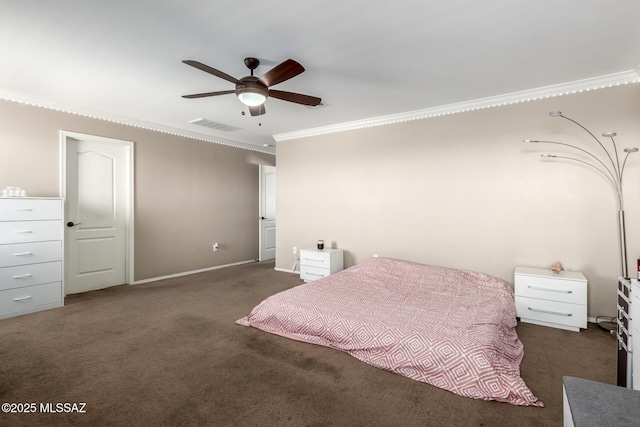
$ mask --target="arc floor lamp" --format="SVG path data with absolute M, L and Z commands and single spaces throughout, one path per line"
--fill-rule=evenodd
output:
M 618 213 L 618 225 L 621 263 L 621 277 L 629 278 L 628 269 L 626 235 L 624 211 L 623 185 L 624 171 L 628 156 L 639 151 L 638 147 L 628 147 L 619 152 L 614 138 L 617 134 L 613 132 L 603 132 L 602 137 L 609 139 L 611 143 L 606 145 L 582 124 L 564 115 L 559 111 L 552 111 L 549 116 L 562 118 L 575 124 L 589 134 L 596 144 L 590 147 L 584 148 L 574 145 L 557 141 L 535 140 L 524 140 L 525 143 L 542 143 L 559 145 L 571 148 L 581 157 L 575 157 L 562 155 L 540 154 L 545 158 L 569 160 L 583 164 L 597 171 L 607 179 L 613 188 L 617 203 Z

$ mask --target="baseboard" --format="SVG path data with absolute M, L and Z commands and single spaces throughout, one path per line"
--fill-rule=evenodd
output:
M 275 267 L 274 270 L 276 271 L 299 275 L 300 274 L 299 270 L 293 270 L 293 271 L 290 269 L 286 269 Z
M 223 268 L 245 264 L 256 262 L 256 260 L 248 260 L 239 262 L 222 265 L 207 268 L 179 273 L 163 276 L 153 278 L 134 281 L 131 285 L 135 285 L 152 282 L 161 280 L 174 278 L 204 272 L 215 270 Z
M 587 320 L 590 323 L 598 323 L 597 321 L 597 317 L 588 317 Z M 607 319 L 606 318 L 609 316 L 598 316 L 598 317 Z M 616 319 L 616 316 L 612 316 L 609 318 L 613 319 Z M 603 320 L 602 318 L 601 320 Z

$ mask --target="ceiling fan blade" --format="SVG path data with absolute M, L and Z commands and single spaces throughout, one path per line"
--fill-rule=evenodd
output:
M 220 91 L 203 93 L 187 95 L 184 95 L 181 97 L 191 99 L 207 97 L 214 96 L 230 94 L 233 94 L 237 91 L 233 90 L 229 90 L 225 91 Z
M 263 103 L 262 105 L 250 107 L 249 108 L 252 117 L 253 116 L 258 116 L 266 113 L 266 111 Z
M 305 71 L 304 67 L 293 59 L 287 59 L 287 60 L 278 65 L 263 75 L 263 76 L 258 79 L 268 87 L 278 84 L 298 75 L 299 74 Z
M 239 80 L 234 77 L 227 74 L 223 72 L 209 66 L 193 60 L 183 60 L 182 62 L 186 64 L 201 70 L 218 77 L 238 85 Z
M 284 91 L 274 90 L 269 90 L 269 96 L 275 98 L 287 101 L 310 106 L 318 106 L 321 102 L 321 98 L 316 97 L 308 95 Z

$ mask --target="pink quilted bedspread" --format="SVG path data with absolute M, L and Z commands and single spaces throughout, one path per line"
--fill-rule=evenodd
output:
M 544 406 L 520 378 L 520 363 L 525 352 L 515 330 L 516 323 L 513 290 L 506 282 L 477 272 L 450 269 L 382 258 L 373 258 L 365 262 L 328 277 L 281 292 L 266 299 L 236 323 L 297 340 L 322 345 L 343 351 L 373 366 L 471 398 L 498 401 L 527 406 Z

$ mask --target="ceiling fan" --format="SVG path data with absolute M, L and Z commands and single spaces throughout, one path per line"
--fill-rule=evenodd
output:
M 286 101 L 309 106 L 318 106 L 321 102 L 321 98 L 297 93 L 270 89 L 270 87 L 283 82 L 296 76 L 305 71 L 304 67 L 294 60 L 288 59 L 267 72 L 259 78 L 253 75 L 253 71 L 259 66 L 260 62 L 257 58 L 248 57 L 244 61 L 245 65 L 251 70 L 251 75 L 237 79 L 223 72 L 194 60 L 186 60 L 182 62 L 235 84 L 235 90 L 230 90 L 186 95 L 182 96 L 189 99 L 231 94 L 235 93 L 243 104 L 248 106 L 252 116 L 266 114 L 264 103 L 269 96 Z

